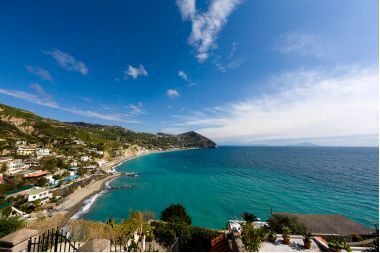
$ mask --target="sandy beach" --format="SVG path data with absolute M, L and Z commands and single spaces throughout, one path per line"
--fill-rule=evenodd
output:
M 61 204 L 54 209 L 59 213 L 62 214 L 67 214 L 73 212 L 72 208 L 73 209 L 80 204 L 86 199 L 99 192 L 103 190 L 104 188 L 104 184 L 108 181 L 118 176 L 116 175 L 110 175 L 106 177 L 93 183 L 91 183 L 85 187 L 82 188 L 78 190 L 67 196 Z

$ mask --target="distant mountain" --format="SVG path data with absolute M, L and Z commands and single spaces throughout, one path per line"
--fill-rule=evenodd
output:
M 307 147 L 315 147 L 320 146 L 320 145 L 312 143 L 304 142 L 302 143 L 292 144 L 286 145 L 288 146 L 292 146 Z
M 177 135 L 177 137 L 181 138 L 184 142 L 194 146 L 198 146 L 206 148 L 216 148 L 217 146 L 217 144 L 211 140 L 193 131 L 192 131 Z
M 41 117 L 30 112 L 2 104 L 0 104 L 0 149 L 15 149 L 14 143 L 18 140 L 24 140 L 39 146 L 50 146 L 56 149 L 61 149 L 69 152 L 73 149 L 72 144 L 73 140 L 81 140 L 89 146 L 101 148 L 103 150 L 122 150 L 128 146 L 135 145 L 151 149 L 159 149 L 181 148 L 216 147 L 215 143 L 207 138 L 195 132 L 190 132 L 179 135 L 156 134 L 135 132 L 126 128 L 118 126 L 96 124 L 92 124 L 83 122 L 62 122 L 55 120 Z

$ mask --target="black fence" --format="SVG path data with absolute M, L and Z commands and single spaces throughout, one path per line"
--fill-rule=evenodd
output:
M 58 229 L 53 229 L 37 237 L 31 238 L 29 239 L 27 249 L 28 252 L 73 252 L 77 251 L 81 244 L 72 241 L 68 239 L 66 235 L 63 234 L 63 231 Z

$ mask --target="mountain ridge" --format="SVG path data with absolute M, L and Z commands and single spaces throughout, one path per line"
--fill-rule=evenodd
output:
M 177 135 L 162 135 L 140 132 L 136 132 L 124 127 L 112 125 L 95 124 L 83 122 L 63 122 L 53 119 L 45 118 L 26 110 L 13 107 L 0 103 L 0 149 L 15 149 L 14 141 L 24 140 L 30 143 L 34 143 L 38 146 L 47 146 L 69 150 L 74 148 L 72 142 L 75 140 L 81 140 L 89 146 L 109 150 L 112 154 L 111 150 L 123 149 L 132 145 L 137 145 L 149 149 L 195 148 L 212 148 L 216 147 L 216 143 L 209 139 L 197 133 L 190 132 Z

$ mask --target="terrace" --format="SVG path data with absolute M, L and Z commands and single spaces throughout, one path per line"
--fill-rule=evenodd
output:
M 286 216 L 295 217 L 299 223 L 301 223 L 305 226 L 307 231 L 314 235 L 351 235 L 355 234 L 360 235 L 366 235 L 371 234 L 375 232 L 375 230 L 364 226 L 344 216 L 336 214 L 311 214 L 289 213 L 284 213 L 278 212 L 274 214 Z

